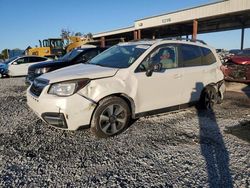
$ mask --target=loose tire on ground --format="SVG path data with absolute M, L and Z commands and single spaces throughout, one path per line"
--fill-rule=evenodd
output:
M 130 121 L 131 113 L 130 109 L 127 103 L 121 98 L 115 96 L 111 96 L 111 97 L 104 98 L 104 99 L 100 101 L 98 106 L 94 112 L 91 122 L 91 130 L 94 135 L 101 138 L 105 138 L 113 136 L 118 134 L 125 130 L 127 128 Z

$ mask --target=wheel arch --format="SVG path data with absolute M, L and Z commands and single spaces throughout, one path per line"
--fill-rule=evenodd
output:
M 90 121 L 91 123 L 94 114 L 96 110 L 99 105 L 100 101 L 101 101 L 106 98 L 109 97 L 115 96 L 118 97 L 122 98 L 128 105 L 131 112 L 131 118 L 134 119 L 135 119 L 135 104 L 133 99 L 127 95 L 123 93 L 114 93 L 109 95 L 108 95 L 100 99 L 96 104 L 94 111 L 92 113 Z

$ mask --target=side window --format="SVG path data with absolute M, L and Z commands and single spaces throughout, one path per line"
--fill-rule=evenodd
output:
M 29 62 L 29 58 L 27 57 L 22 57 L 24 58 L 20 58 L 15 61 L 18 65 L 28 63 Z
M 136 71 L 137 72 L 145 72 L 152 64 L 156 64 L 160 63 L 162 65 L 162 69 L 168 69 L 177 68 L 178 66 L 178 49 L 177 45 L 171 44 L 167 44 L 169 45 L 165 45 L 158 47 L 159 48 L 153 50 L 144 60 L 139 66 Z
M 183 61 L 182 63 L 184 67 L 201 66 L 202 55 L 200 47 L 198 46 L 186 44 L 182 44 L 181 47 L 182 61 Z
M 207 48 L 201 47 L 201 48 L 203 55 L 202 61 L 202 65 L 210 65 L 216 62 L 216 59 L 214 55 L 211 50 Z
M 98 54 L 98 50 L 96 49 L 92 49 L 94 50 L 89 51 L 85 54 L 83 55 L 85 56 L 87 60 L 89 60 L 96 56 Z
M 46 59 L 41 57 L 29 57 L 29 61 L 30 63 L 35 62 L 46 61 Z

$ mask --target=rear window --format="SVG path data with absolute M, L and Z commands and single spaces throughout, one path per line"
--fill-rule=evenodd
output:
M 200 47 L 192 45 L 184 44 L 182 44 L 181 47 L 182 61 L 183 61 L 182 63 L 184 67 L 200 66 L 201 65 L 202 55 L 200 48 Z
M 210 65 L 216 62 L 216 59 L 214 55 L 211 50 L 207 48 L 201 47 L 201 48 L 203 55 L 202 61 L 202 65 Z

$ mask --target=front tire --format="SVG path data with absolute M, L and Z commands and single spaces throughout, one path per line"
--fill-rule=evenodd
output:
M 125 130 L 127 128 L 130 121 L 131 114 L 130 109 L 127 103 L 121 98 L 115 96 L 111 96 L 101 100 L 98 106 L 94 112 L 91 123 L 91 130 L 96 137 L 105 138 L 110 137 L 118 134 Z

